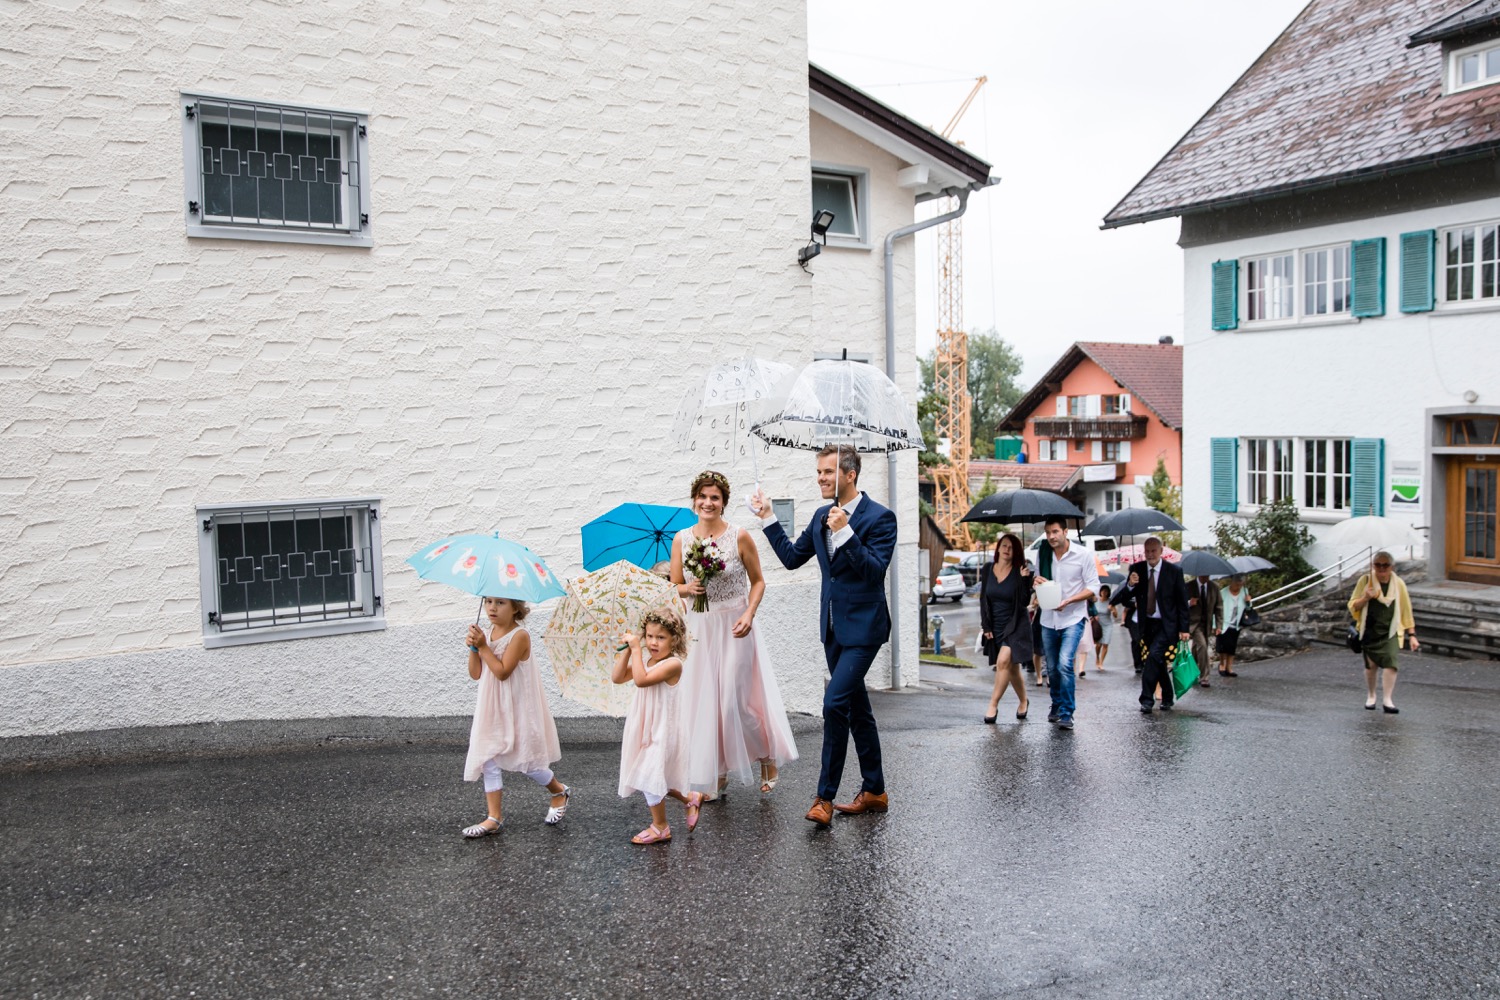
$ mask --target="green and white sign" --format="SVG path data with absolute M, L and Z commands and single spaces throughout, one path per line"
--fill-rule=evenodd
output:
M 1420 507 L 1422 500 L 1422 479 L 1420 463 L 1414 462 L 1392 462 L 1390 471 L 1388 504 L 1395 508 L 1409 508 Z

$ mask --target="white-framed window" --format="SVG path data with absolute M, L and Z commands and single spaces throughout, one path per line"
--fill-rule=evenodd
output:
M 1444 302 L 1458 302 L 1492 300 L 1500 296 L 1500 223 L 1489 222 L 1446 229 L 1441 232 L 1439 247 L 1442 275 L 1439 284 Z
M 1129 394 L 1114 394 L 1101 396 L 1101 413 L 1106 416 L 1127 414 L 1131 413 L 1131 398 Z
M 365 246 L 373 246 L 370 222 L 367 134 L 368 115 L 359 112 L 185 92 L 181 94 L 184 159 L 185 218 L 188 236 Z
M 211 647 L 385 628 L 378 497 L 237 504 L 227 503 L 197 506 L 195 527 L 198 531 L 203 644 Z
M 833 213 L 834 217 L 827 234 L 829 246 L 870 247 L 869 214 L 869 173 L 867 169 L 814 162 L 811 169 L 812 214 L 825 210 Z
M 1243 314 L 1246 324 L 1296 321 L 1349 315 L 1351 304 L 1351 244 L 1345 243 L 1244 259 L 1243 265 Z
M 1124 491 L 1119 489 L 1106 489 L 1103 494 L 1104 508 L 1106 513 L 1116 512 L 1124 508 Z
M 1300 478 L 1302 482 L 1301 508 L 1316 510 L 1341 511 L 1350 509 L 1353 480 L 1352 473 L 1352 439 L 1310 439 L 1302 439 Z
M 1122 455 L 1121 442 L 1117 441 L 1105 441 L 1101 443 L 1101 460 L 1105 462 L 1118 462 L 1123 461 Z
M 1251 504 L 1269 504 L 1293 495 L 1295 457 L 1292 438 L 1256 438 L 1244 440 L 1246 486 L 1245 501 Z
M 1060 440 L 1038 439 L 1038 461 L 1047 462 L 1055 461 L 1060 462 L 1066 461 L 1068 456 L 1067 440 Z
M 1500 41 L 1491 39 L 1482 43 L 1451 51 L 1448 56 L 1447 88 L 1450 93 L 1500 82 Z

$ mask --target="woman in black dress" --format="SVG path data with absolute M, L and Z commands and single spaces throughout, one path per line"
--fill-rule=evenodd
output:
M 1032 574 L 1025 562 L 1021 542 L 1015 534 L 1005 533 L 996 543 L 994 562 L 983 573 L 980 597 L 981 620 L 984 652 L 996 674 L 992 695 L 984 721 L 988 724 L 996 723 L 999 703 L 1007 685 L 1014 689 L 1020 702 L 1016 715 L 1017 719 L 1025 719 L 1030 706 L 1020 666 L 1033 656 L 1031 629 L 1027 611 L 1032 595 Z

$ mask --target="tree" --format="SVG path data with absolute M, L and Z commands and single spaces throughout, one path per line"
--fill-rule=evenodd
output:
M 981 522 L 972 522 L 968 525 L 971 538 L 979 547 L 984 548 L 993 545 L 1006 526 L 997 524 Z M 971 504 L 976 504 L 984 498 L 994 494 L 997 490 L 991 473 L 987 471 L 978 493 L 971 496 Z
M 1256 574 L 1256 590 L 1265 593 L 1312 573 L 1313 568 L 1302 555 L 1303 550 L 1315 540 L 1300 520 L 1295 499 L 1289 496 L 1273 503 L 1265 505 L 1248 521 L 1219 517 L 1211 527 L 1219 554 L 1226 557 L 1251 554 L 1260 556 L 1275 564 L 1277 569 Z
M 990 457 L 993 452 L 993 438 L 999 433 L 999 423 L 1024 395 L 1024 389 L 1017 383 L 1022 367 L 1021 355 L 991 327 L 988 331 L 971 333 L 968 339 L 969 361 L 967 375 L 971 406 L 970 410 L 972 450 L 975 457 Z M 926 413 L 931 416 L 931 425 L 923 418 L 924 440 L 931 429 L 934 435 L 927 443 L 930 449 L 935 439 L 935 417 L 941 403 L 935 392 L 935 351 L 919 359 L 922 399 L 918 405 L 919 419 Z
M 1159 457 L 1151 479 L 1141 488 L 1147 506 L 1164 513 L 1181 523 L 1182 511 L 1182 488 L 1172 483 L 1163 458 Z M 1182 533 L 1178 531 L 1161 533 L 1162 541 L 1166 545 L 1180 550 L 1182 543 Z

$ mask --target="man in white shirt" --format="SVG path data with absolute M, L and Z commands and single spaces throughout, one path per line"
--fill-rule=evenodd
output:
M 1072 729 L 1075 704 L 1074 660 L 1087 620 L 1088 605 L 1100 588 L 1096 562 L 1090 551 L 1069 543 L 1064 519 L 1051 517 L 1045 524 L 1046 540 L 1052 551 L 1051 581 L 1061 585 L 1061 601 L 1055 609 L 1041 610 L 1042 648 L 1048 674 L 1051 703 L 1048 720 L 1063 729 Z M 1035 582 L 1039 586 L 1050 581 L 1038 576 Z

